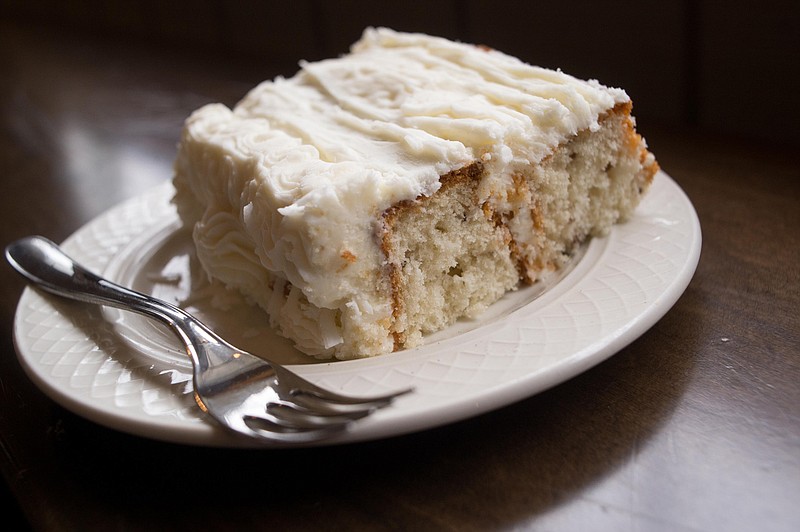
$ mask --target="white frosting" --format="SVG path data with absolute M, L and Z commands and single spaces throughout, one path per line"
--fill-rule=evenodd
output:
M 374 235 L 381 212 L 395 203 L 437 191 L 440 176 L 480 158 L 493 168 L 494 181 L 482 183 L 482 194 L 502 208 L 505 183 L 517 165 L 541 161 L 551 149 L 580 130 L 597 128 L 599 115 L 628 98 L 623 90 L 606 88 L 594 81 L 584 82 L 562 73 L 531 66 L 504 54 L 425 35 L 400 33 L 385 29 L 368 29 L 346 57 L 304 64 L 296 77 L 264 82 L 249 93 L 232 111 L 217 103 L 200 108 L 187 121 L 176 165 L 177 206 L 186 220 L 195 222 L 194 234 L 201 260 L 209 273 L 253 296 L 291 336 L 306 338 L 304 350 L 323 354 L 343 342 L 342 328 L 377 329 L 375 323 L 391 319 L 391 301 L 377 287 L 383 258 Z M 283 285 L 286 279 L 294 288 L 288 306 L 278 312 L 275 293 L 266 285 Z M 384 349 L 389 337 L 374 340 Z

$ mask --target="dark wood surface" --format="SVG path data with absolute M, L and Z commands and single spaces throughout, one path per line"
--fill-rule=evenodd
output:
M 800 529 L 800 174 L 793 150 L 640 122 L 663 168 L 684 188 L 697 209 L 703 230 L 703 251 L 695 277 L 673 309 L 649 331 L 603 364 L 549 391 L 485 415 L 442 428 L 387 440 L 330 448 L 261 452 L 194 448 L 151 441 L 110 430 L 76 416 L 47 398 L 27 379 L 16 358 L 11 335 L 15 307 L 24 284 L 7 265 L 0 266 L 2 349 L 0 356 L 0 463 L 9 498 L 20 511 L 3 517 L 36 530 L 362 530 L 617 530 L 668 531 L 729 530 L 787 531 Z M 9 24 L 0 26 L 0 218 L 0 244 L 37 232 L 59 241 L 114 204 L 168 179 L 182 120 L 197 106 L 214 100 L 232 104 L 255 83 L 281 72 L 253 62 L 227 60 L 44 35 Z

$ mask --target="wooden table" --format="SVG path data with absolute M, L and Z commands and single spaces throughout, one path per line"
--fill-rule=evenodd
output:
M 695 278 L 673 309 L 643 336 L 601 365 L 555 388 L 488 414 L 433 430 L 386 440 L 338 447 L 276 452 L 195 448 L 152 441 L 113 431 L 78 417 L 46 397 L 26 377 L 15 356 L 11 335 L 15 306 L 24 284 L 8 267 L 0 267 L 3 341 L 0 359 L 0 463 L 10 499 L 20 508 L 19 522 L 38 530 L 400 529 L 489 530 L 800 530 L 800 170 L 791 150 L 639 124 L 664 169 L 684 188 L 699 213 L 705 242 Z M 0 168 L 2 172 L 0 244 L 38 232 L 59 241 L 108 208 L 170 178 L 170 166 L 182 121 L 197 106 L 214 100 L 231 105 L 254 83 L 277 73 L 256 65 L 231 63 L 39 35 L 13 26 L 0 30 Z

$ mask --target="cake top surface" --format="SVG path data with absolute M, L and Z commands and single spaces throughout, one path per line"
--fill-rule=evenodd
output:
M 196 128 L 231 145 L 244 156 L 256 158 L 269 172 L 268 184 L 279 204 L 319 203 L 315 191 L 337 189 L 341 198 L 355 192 L 364 200 L 371 198 L 385 206 L 437 190 L 440 176 L 488 154 L 496 164 L 507 165 L 515 159 L 538 162 L 563 140 L 583 129 L 597 127 L 598 115 L 629 98 L 623 90 L 604 87 L 595 81 L 582 81 L 564 73 L 533 66 L 500 52 L 427 35 L 396 32 L 386 28 L 368 28 L 346 56 L 317 62 L 301 62 L 301 69 L 293 78 L 267 81 L 254 88 L 232 111 L 218 104 L 206 107 L 193 117 Z

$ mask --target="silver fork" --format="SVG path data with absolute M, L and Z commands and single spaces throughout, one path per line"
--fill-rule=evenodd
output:
M 121 286 L 92 273 L 72 260 L 54 243 L 40 236 L 22 238 L 6 247 L 5 255 L 10 264 L 27 279 L 50 293 L 81 301 L 115 307 L 140 313 L 166 323 L 182 341 L 193 364 L 193 379 L 195 399 L 200 408 L 221 425 L 239 434 L 271 442 L 298 443 L 318 441 L 344 431 L 355 421 L 389 404 L 397 397 L 412 390 L 408 389 L 386 395 L 361 398 L 346 396 L 323 389 L 278 364 L 250 354 L 231 345 L 198 320 L 180 308 L 158 299 Z

